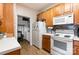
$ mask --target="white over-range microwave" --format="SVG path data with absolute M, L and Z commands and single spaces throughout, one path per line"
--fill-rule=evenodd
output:
M 58 25 L 69 24 L 73 24 L 74 22 L 73 16 L 74 17 L 73 13 L 69 13 L 71 14 L 61 15 L 63 16 L 58 16 L 53 18 L 53 25 Z

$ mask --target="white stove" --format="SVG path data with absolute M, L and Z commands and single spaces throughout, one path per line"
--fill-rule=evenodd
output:
M 56 35 L 55 33 L 53 44 L 53 48 L 51 49 L 53 49 L 52 53 L 54 54 L 67 55 L 72 55 L 73 53 L 73 43 L 74 35 L 74 31 L 72 30 L 56 30 Z

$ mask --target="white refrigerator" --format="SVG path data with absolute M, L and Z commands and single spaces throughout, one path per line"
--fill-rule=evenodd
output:
M 42 35 L 47 32 L 46 29 L 46 24 L 43 20 L 43 22 L 41 21 L 39 21 L 35 23 L 34 22 L 33 27 L 32 37 L 33 41 L 32 39 L 33 45 L 34 45 L 39 48 L 41 49 L 42 47 Z

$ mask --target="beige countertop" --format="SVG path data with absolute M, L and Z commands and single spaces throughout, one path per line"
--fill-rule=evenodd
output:
M 79 41 L 79 37 L 75 36 L 74 39 L 75 40 Z
M 55 35 L 51 33 L 45 33 L 42 35 L 46 35 L 53 36 Z
M 10 52 L 21 48 L 20 44 L 18 43 L 17 39 L 16 39 L 13 37 L 7 37 L 9 38 L 6 37 L 1 39 L 0 40 L 0 55 L 5 54 Z

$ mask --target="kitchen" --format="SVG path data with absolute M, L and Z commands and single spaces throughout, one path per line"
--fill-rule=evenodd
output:
M 0 37 L 1 41 L 0 42 L 3 42 L 0 47 L 1 49 L 1 54 L 7 54 L 9 55 L 14 54 L 18 55 L 16 54 L 25 55 L 22 53 L 23 54 L 19 54 L 22 52 L 23 48 L 24 48 L 24 52 L 28 53 L 30 54 L 28 55 L 32 55 L 31 52 L 29 53 L 30 49 L 29 47 L 29 50 L 25 49 L 18 41 L 18 34 L 17 30 L 19 29 L 18 26 L 19 21 L 17 21 L 18 17 L 18 15 L 29 18 L 29 25 L 30 23 L 29 28 L 30 28 L 29 31 L 30 34 L 28 35 L 31 37 L 27 38 L 25 39 L 27 40 L 20 38 L 26 43 L 28 39 L 28 43 L 31 48 L 32 46 L 39 51 L 36 52 L 38 56 L 41 51 L 38 50 L 45 50 L 43 51 L 49 55 L 79 55 L 79 40 L 78 42 L 79 38 L 78 39 L 79 35 L 79 28 L 78 24 L 79 26 L 79 20 L 78 22 L 79 16 L 78 17 L 79 8 L 79 4 L 77 3 L 46 3 L 48 4 L 44 3 L 40 3 L 36 4 L 30 3 L 11 4 L 7 3 L 8 4 L 1 4 L 0 13 L 1 18 L 0 23 Z M 4 45 L 10 46 L 6 44 L 12 44 L 12 47 L 13 45 L 14 47 L 15 48 L 5 47 Z M 8 49 L 10 48 L 10 50 L 6 50 L 3 48 L 8 48 Z M 15 42 L 11 43 L 11 42 L 10 38 L 11 39 Z M 6 43 L 5 42 L 10 42 L 9 43 L 4 44 Z M 41 9 L 39 10 L 37 12 L 37 9 Z M 35 50 L 32 51 L 32 52 L 34 51 L 35 54 Z M 4 47 L 2 47 L 3 44 Z M 28 45 L 23 45 L 25 46 L 26 46 Z M 13 44 L 14 43 L 15 43 L 17 44 Z M 23 44 L 23 42 L 21 43 Z M 42 6 L 39 6 L 40 5 Z M 8 12 L 9 11 L 11 12 Z M 11 19 L 13 20 L 10 20 Z M 5 37 L 2 37 L 3 36 Z

